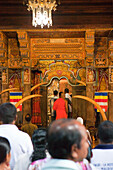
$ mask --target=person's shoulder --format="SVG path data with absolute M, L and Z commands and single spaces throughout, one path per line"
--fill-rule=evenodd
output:
M 36 129 L 38 129 L 38 128 L 36 124 L 31 123 L 31 126 Z
M 18 134 L 20 137 L 25 139 L 26 138 L 30 138 L 30 137 L 27 133 L 22 131 L 23 130 L 18 130 Z
M 21 127 L 21 129 L 22 129 L 26 128 L 27 124 L 23 124 Z

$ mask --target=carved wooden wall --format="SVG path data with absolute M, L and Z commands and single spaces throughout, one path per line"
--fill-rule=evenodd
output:
M 66 32 L 61 37 L 55 34 L 51 34 L 51 38 L 34 38 L 30 37 L 28 31 L 17 31 L 17 38 L 8 38 L 4 32 L 0 32 L 0 67 L 2 75 L 2 86 L 1 90 L 4 89 L 14 87 L 19 87 L 20 90 L 23 91 L 23 97 L 29 95 L 31 86 L 37 83 L 32 79 L 34 73 L 32 72 L 37 70 L 40 72 L 38 78 L 38 82 L 47 82 L 49 86 L 52 79 L 55 77 L 59 79 L 63 77 L 68 79 L 69 83 L 73 86 L 73 85 L 80 86 L 80 84 L 76 83 L 76 79 L 80 80 L 86 83 L 86 96 L 87 96 L 93 99 L 94 97 L 94 92 L 97 90 L 108 90 L 106 89 L 113 90 L 113 38 L 101 37 L 95 37 L 95 31 L 86 30 L 83 38 L 75 38 L 77 37 L 72 38 L 70 32 L 70 38 L 65 38 Z M 92 105 L 88 104 L 87 111 L 87 117 L 88 123 L 92 124 L 94 116 L 94 109 Z M 24 104 L 24 113 L 31 112 L 30 100 Z M 1 98 L 2 102 L 8 101 L 8 97 L 5 93 Z M 111 112 L 109 110 L 108 119 L 112 120 Z M 110 100 L 112 101 L 112 96 L 110 96 Z M 6 96 L 4 101 L 4 95 Z M 46 95 L 46 92 L 43 93 Z M 29 104 L 29 108 L 27 107 Z M 92 113 L 92 115 L 89 114 Z

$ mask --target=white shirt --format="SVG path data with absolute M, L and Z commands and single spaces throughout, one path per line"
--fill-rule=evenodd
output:
M 10 124 L 2 124 L 4 125 L 0 125 L 0 136 L 5 137 L 9 140 L 11 147 L 11 159 L 10 164 L 11 170 L 13 170 L 14 165 L 15 163 L 23 153 L 32 153 L 33 151 L 33 146 L 30 138 L 28 134 L 19 130 L 16 125 Z
M 91 159 L 91 163 L 98 169 L 96 170 L 103 170 L 101 169 L 106 170 L 110 169 L 108 170 L 113 170 L 113 145 L 111 144 L 112 145 L 108 144 L 101 144 L 97 145 L 93 150 L 92 148 L 93 156 Z
M 70 93 L 65 93 L 65 98 L 69 99 L 70 101 L 71 102 L 72 102 L 72 98 L 71 97 L 69 94 Z M 69 104 L 68 103 L 69 108 L 69 112 L 72 112 L 72 106 Z

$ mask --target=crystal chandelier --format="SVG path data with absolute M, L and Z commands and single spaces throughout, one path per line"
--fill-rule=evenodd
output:
M 47 25 L 49 29 L 50 26 L 52 26 L 52 10 L 56 11 L 54 10 L 56 10 L 57 3 L 56 5 L 56 0 L 27 0 L 27 1 L 26 5 L 28 6 L 27 10 L 29 11 L 32 10 L 32 16 L 33 14 L 32 18 L 33 16 L 32 21 L 32 25 L 36 27 L 38 25 L 42 26 L 40 27 L 42 28 Z

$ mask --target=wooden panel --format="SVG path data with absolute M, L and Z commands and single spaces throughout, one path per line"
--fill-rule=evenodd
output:
M 61 0 L 61 4 L 57 6 L 57 10 L 53 12 L 53 26 L 50 28 L 84 28 L 84 27 L 88 28 L 93 26 L 93 28 L 96 27 L 100 27 L 100 25 L 105 28 L 106 27 L 113 27 L 113 1 L 111 0 Z M 27 11 L 27 6 L 23 4 L 23 0 L 0 0 L 0 29 L 8 28 L 12 29 L 20 29 L 24 28 L 29 29 L 36 29 L 41 27 L 39 26 L 35 28 L 32 25 L 32 11 Z

